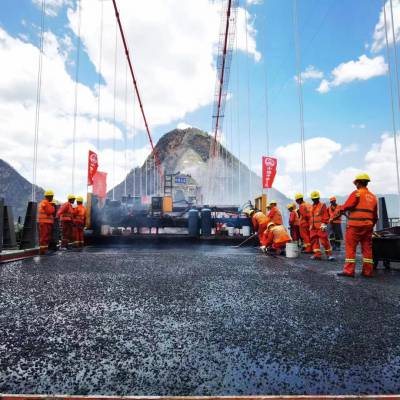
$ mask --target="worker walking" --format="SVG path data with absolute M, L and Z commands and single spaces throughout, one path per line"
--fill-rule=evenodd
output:
M 51 238 L 54 221 L 54 215 L 55 209 L 52 203 L 54 195 L 54 191 L 48 190 L 44 194 L 44 199 L 40 203 L 38 209 L 38 216 L 39 238 L 39 254 L 42 255 L 46 254 L 48 250 L 49 244 Z
M 83 205 L 83 198 L 79 196 L 76 198 L 77 206 L 73 210 L 73 227 L 74 247 L 84 247 L 84 230 L 86 219 L 86 209 Z
M 244 212 L 247 216 L 251 218 L 252 224 L 255 232 L 258 232 L 258 236 L 260 244 L 260 248 L 264 253 L 266 249 L 266 237 L 263 235 L 266 230 L 270 221 L 266 215 L 260 211 L 255 209 L 256 208 L 249 208 L 245 210 L 244 211 Z
M 351 193 L 346 202 L 342 205 L 341 210 L 342 213 L 348 212 L 348 218 L 345 241 L 346 241 L 346 258 L 343 272 L 338 273 L 339 276 L 355 277 L 356 255 L 357 244 L 361 244 L 361 248 L 363 260 L 362 276 L 367 277 L 373 277 L 373 271 L 372 236 L 374 227 L 378 219 L 377 204 L 377 199 L 375 195 L 367 189 L 370 178 L 367 174 L 363 173 L 356 176 L 353 182 L 357 189 Z
M 62 237 L 61 246 L 60 250 L 65 250 L 68 248 L 69 244 L 73 242 L 73 205 L 75 201 L 75 195 L 68 195 L 68 201 L 61 206 L 57 213 L 57 217 L 60 219 L 61 223 Z
M 299 212 L 299 225 L 300 235 L 303 242 L 304 252 L 310 254 L 312 253 L 310 235 L 310 226 L 311 210 L 312 206 L 308 203 L 304 201 L 304 195 L 299 193 L 295 195 L 295 200 L 299 207 L 298 214 Z
M 277 206 L 277 202 L 274 200 L 273 200 L 269 202 L 270 210 L 267 215 L 268 219 L 269 217 L 270 222 L 272 222 L 276 225 L 283 225 L 283 220 L 281 212 L 278 208 Z
M 286 243 L 290 242 L 291 238 L 288 233 L 286 229 L 283 225 L 276 225 L 272 222 L 269 222 L 267 229 L 264 233 L 265 241 L 265 245 L 269 252 L 273 252 L 279 255 L 283 253 L 285 249 Z
M 287 207 L 290 213 L 289 218 L 289 222 L 290 234 L 292 238 L 293 241 L 298 242 L 300 239 L 299 217 L 296 209 L 296 205 L 294 204 L 289 204 Z
M 322 257 L 321 245 L 324 247 L 326 255 L 328 256 L 328 260 L 331 261 L 335 259 L 332 255 L 332 249 L 329 240 L 328 233 L 328 229 L 329 217 L 326 205 L 320 202 L 320 193 L 317 191 L 313 191 L 310 196 L 313 202 L 310 221 L 310 236 L 312 248 L 314 254 L 311 258 L 315 260 L 320 260 Z
M 333 250 L 340 250 L 343 237 L 341 223 L 342 225 L 342 221 L 341 208 L 339 204 L 338 206 L 336 197 L 330 197 L 330 206 L 328 207 L 329 221 L 329 225 L 332 239 L 331 243 L 333 246 Z

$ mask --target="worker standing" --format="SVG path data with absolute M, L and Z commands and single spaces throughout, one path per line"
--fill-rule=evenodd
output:
M 322 257 L 321 244 L 324 248 L 329 261 L 333 261 L 332 250 L 329 240 L 328 233 L 328 229 L 329 217 L 326 205 L 320 202 L 320 193 L 317 191 L 313 191 L 310 197 L 313 202 L 310 221 L 310 236 L 312 248 L 314 254 L 311 258 L 315 260 L 320 260 Z
M 289 218 L 289 222 L 290 234 L 292 238 L 293 241 L 298 242 L 300 238 L 299 219 L 295 204 L 289 204 L 287 207 L 290 213 Z
M 265 245 L 270 252 L 274 252 L 278 255 L 282 254 L 285 248 L 286 244 L 292 240 L 288 233 L 286 229 L 283 225 L 276 225 L 272 222 L 269 222 L 266 230 L 263 235 L 265 238 Z
M 66 250 L 70 244 L 73 240 L 73 205 L 75 201 L 75 196 L 70 194 L 68 197 L 68 201 L 61 206 L 57 213 L 57 217 L 61 220 L 62 237 L 61 246 L 60 250 Z
M 243 211 L 247 216 L 251 218 L 252 223 L 255 233 L 257 231 L 260 244 L 261 251 L 266 252 L 266 238 L 264 234 L 267 228 L 270 221 L 266 215 L 260 211 L 253 208 L 249 208 Z
M 337 204 L 337 200 L 334 196 L 330 198 L 330 205 L 328 208 L 329 220 L 329 224 L 332 237 L 333 250 L 340 250 L 343 237 L 341 223 L 342 225 L 342 220 L 341 209 L 340 205 Z
M 270 210 L 267 215 L 268 219 L 269 217 L 270 222 L 272 222 L 276 225 L 283 225 L 283 220 L 281 212 L 278 208 L 277 206 L 277 202 L 274 200 L 273 200 L 269 202 Z
M 38 209 L 38 215 L 39 237 L 39 254 L 42 255 L 46 254 L 48 250 L 49 244 L 51 238 L 54 221 L 54 214 L 55 210 L 52 204 L 54 192 L 48 189 L 44 194 L 44 199 L 40 203 Z
M 338 273 L 339 276 L 355 277 L 356 251 L 358 244 L 361 244 L 363 261 L 362 276 L 367 277 L 373 277 L 373 271 L 372 236 L 374 227 L 378 219 L 377 204 L 377 199 L 375 195 L 367 189 L 370 178 L 365 172 L 356 176 L 353 182 L 357 189 L 351 193 L 344 205 L 341 208 L 341 213 L 348 212 L 348 219 L 346 233 L 346 258 L 343 272 Z
M 84 230 L 86 218 L 86 209 L 83 205 L 83 198 L 79 195 L 76 199 L 77 205 L 73 210 L 73 225 L 74 247 L 84 247 Z
M 310 226 L 311 210 L 312 206 L 308 203 L 304 201 L 304 195 L 299 193 L 295 195 L 295 200 L 299 207 L 298 214 L 299 212 L 299 225 L 300 235 L 303 242 L 304 252 L 310 254 L 312 253 L 310 235 Z

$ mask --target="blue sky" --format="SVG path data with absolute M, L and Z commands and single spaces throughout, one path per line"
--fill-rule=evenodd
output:
M 370 172 L 376 183 L 374 189 L 381 192 L 397 193 L 396 185 L 391 117 L 388 87 L 386 50 L 382 43 L 382 0 L 298 0 L 301 50 L 303 76 L 305 135 L 310 142 L 307 152 L 308 190 L 320 189 L 324 195 L 343 194 L 351 190 L 351 177 L 359 170 Z M 290 196 L 302 189 L 300 169 L 297 160 L 300 134 L 293 25 L 293 0 L 241 0 L 237 24 L 239 49 L 233 56 L 230 85 L 231 98 L 227 102 L 224 126 L 224 143 L 257 173 L 260 169 L 261 156 L 266 154 L 266 122 L 265 83 L 268 78 L 270 153 L 280 159 L 276 187 Z M 188 125 L 210 131 L 215 75 L 215 47 L 218 38 L 220 1 L 194 0 L 119 0 L 144 104 L 155 140 L 171 129 Z M 50 154 L 38 164 L 38 183 L 46 187 L 52 185 L 48 165 L 59 170 L 64 182 L 54 184 L 61 196 L 70 191 L 71 126 L 73 103 L 73 83 L 76 67 L 76 0 L 47 0 L 46 31 L 46 56 L 44 60 L 43 117 L 41 124 L 39 152 Z M 3 0 L 0 21 L 3 42 L 2 49 L 7 58 L 0 70 L 3 76 L 11 72 L 12 78 L 0 81 L 3 88 L 17 93 L 15 101 L 2 97 L 0 109 L 7 118 L 5 127 L 12 126 L 22 103 L 29 122 L 25 131 L 21 125 L 10 132 L 0 151 L 0 156 L 15 166 L 30 180 L 32 144 L 37 66 L 37 55 L 31 45 L 38 46 L 41 0 Z M 111 1 L 105 1 L 104 56 L 101 82 L 104 97 L 101 134 L 102 168 L 112 174 L 112 137 L 116 130 L 117 163 L 115 176 L 110 176 L 109 185 L 120 180 L 128 167 L 142 161 L 148 151 L 147 141 L 136 109 L 135 134 L 132 138 L 133 100 L 128 93 L 128 125 L 124 124 L 125 103 L 124 98 L 125 63 L 119 42 L 118 59 L 118 88 L 117 119 L 114 131 L 112 114 L 114 30 Z M 82 0 L 82 47 L 79 72 L 78 113 L 79 156 L 76 191 L 84 192 L 84 155 L 88 147 L 96 148 L 96 103 L 98 76 L 99 11 L 102 4 L 96 0 Z M 400 38 L 400 1 L 393 0 L 396 36 Z M 250 142 L 249 138 L 247 78 L 250 82 Z M 17 154 L 12 150 L 14 140 L 27 146 Z M 121 160 L 124 156 L 126 132 L 129 149 L 126 166 Z M 245 20 L 249 37 L 249 53 L 244 46 Z M 396 103 L 396 125 L 400 126 L 399 111 Z M 28 89 L 21 90 L 21 80 Z M 64 118 L 56 124 L 61 113 Z M 245 19 L 244 7 L 249 14 Z

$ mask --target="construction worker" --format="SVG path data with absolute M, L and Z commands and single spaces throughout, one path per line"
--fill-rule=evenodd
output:
M 317 191 L 313 191 L 310 196 L 313 203 L 312 208 L 310 220 L 310 236 L 312 248 L 314 254 L 310 259 L 319 260 L 322 258 L 321 243 L 324 248 L 329 261 L 333 261 L 332 250 L 329 240 L 328 233 L 328 229 L 329 217 L 326 205 L 320 202 L 320 193 Z
M 283 225 L 283 220 L 282 215 L 280 211 L 277 206 L 277 202 L 274 200 L 273 200 L 269 202 L 270 210 L 267 215 L 267 216 L 271 222 L 272 222 L 276 225 Z
M 244 209 L 245 214 L 249 217 L 251 218 L 252 224 L 255 232 L 258 232 L 258 236 L 260 244 L 260 247 L 261 251 L 265 252 L 266 250 L 266 236 L 265 238 L 264 233 L 266 230 L 269 222 L 270 222 L 268 218 L 265 214 L 260 211 L 255 209 L 256 208 L 249 208 L 245 210 Z
M 340 250 L 341 246 L 341 242 L 343 238 L 342 230 L 341 226 L 342 222 L 341 209 L 337 202 L 336 197 L 330 197 L 330 206 L 328 207 L 329 223 L 330 230 L 332 239 L 331 242 L 333 245 L 333 250 Z
M 272 222 L 268 222 L 267 230 L 264 233 L 265 241 L 265 245 L 268 249 L 269 252 L 273 252 L 277 254 L 277 255 L 281 254 L 284 250 L 287 243 L 291 241 L 291 238 L 288 233 L 286 229 L 283 225 L 276 225 Z
M 312 253 L 311 243 L 310 236 L 310 224 L 311 210 L 312 206 L 308 203 L 304 201 L 304 195 L 299 193 L 295 195 L 295 200 L 299 207 L 298 211 L 299 217 L 299 225 L 300 235 L 303 242 L 304 252 L 310 254 Z
M 373 277 L 372 236 L 374 227 L 378 219 L 377 204 L 377 199 L 375 195 L 367 189 L 370 178 L 365 172 L 356 176 L 353 182 L 357 189 L 351 193 L 345 203 L 341 208 L 342 213 L 348 212 L 348 218 L 345 241 L 346 241 L 346 258 L 343 272 L 338 273 L 338 276 L 355 277 L 356 254 L 357 244 L 361 244 L 363 261 L 362 276 L 367 277 Z
M 61 220 L 62 237 L 61 246 L 60 250 L 66 250 L 70 244 L 73 240 L 73 205 L 75 201 L 75 196 L 71 194 L 67 197 L 68 201 L 61 206 L 57 213 L 57 217 Z
M 299 217 L 296 208 L 296 204 L 291 203 L 287 207 L 290 213 L 289 217 L 289 221 L 290 233 L 292 240 L 297 242 L 300 238 Z
M 86 209 L 83 205 L 83 197 L 79 196 L 76 198 L 77 206 L 73 210 L 73 227 L 74 247 L 84 247 L 84 230 L 86 219 Z
M 51 237 L 54 221 L 54 215 L 55 209 L 52 203 L 54 195 L 54 191 L 48 190 L 44 194 L 44 199 L 40 203 L 38 209 L 38 215 L 39 237 L 39 247 L 40 245 L 39 254 L 44 255 L 48 250 L 49 244 Z

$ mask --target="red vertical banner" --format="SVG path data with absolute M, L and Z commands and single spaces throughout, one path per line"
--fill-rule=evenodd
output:
M 92 151 L 89 150 L 88 161 L 88 180 L 87 184 L 89 185 L 93 185 L 94 176 L 95 176 L 98 169 L 98 157 L 96 153 Z
M 93 194 L 101 198 L 105 198 L 107 195 L 107 173 L 103 172 L 97 171 L 93 178 Z
M 268 157 L 262 157 L 262 174 L 263 188 L 272 188 L 273 183 L 276 175 L 277 169 L 277 160 L 276 158 Z

